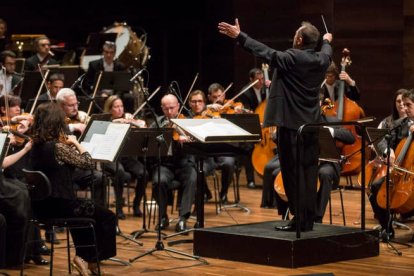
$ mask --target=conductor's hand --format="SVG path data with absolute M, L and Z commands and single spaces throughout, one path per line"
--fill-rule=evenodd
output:
M 330 33 L 325 33 L 323 37 L 323 40 L 328 40 L 329 43 L 331 43 L 333 38 L 332 34 Z
M 232 38 L 236 38 L 240 33 L 240 27 L 237 17 L 235 20 L 235 25 L 231 25 L 225 22 L 221 22 L 218 24 L 218 28 L 220 33 L 228 36 Z

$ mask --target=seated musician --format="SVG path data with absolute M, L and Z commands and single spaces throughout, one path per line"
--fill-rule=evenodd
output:
M 387 153 L 388 142 L 385 138 L 378 144 L 379 156 L 384 156 L 386 161 L 389 153 L 391 172 L 397 168 L 394 168 L 396 158 L 401 156 L 396 156 L 395 151 L 400 144 L 405 142 L 404 138 L 414 135 L 414 89 L 402 92 L 402 99 L 407 117 L 398 119 L 388 126 L 391 132 L 391 136 L 389 141 L 390 151 L 391 152 Z M 369 199 L 376 218 L 378 219 L 382 228 L 381 233 L 382 240 L 387 240 L 394 236 L 394 230 L 392 226 L 392 215 L 388 216 L 387 210 L 379 206 L 377 200 L 377 196 L 381 187 L 385 190 L 383 185 L 387 185 L 385 177 L 381 177 L 374 180 L 370 187 L 371 192 Z M 414 214 L 413 210 L 400 215 L 409 216 Z M 413 167 L 411 163 L 411 167 L 405 168 L 409 170 Z M 410 179 L 413 179 L 412 174 Z M 411 146 L 410 151 L 412 148 L 412 141 Z M 396 182 L 394 185 L 398 185 Z
M 126 71 L 126 66 L 120 61 L 115 59 L 116 49 L 116 43 L 109 41 L 105 41 L 102 47 L 102 58 L 89 62 L 88 69 L 86 73 L 85 79 L 87 88 L 91 94 L 94 90 L 94 87 L 96 84 L 98 72 L 119 72 Z M 123 101 L 125 105 L 125 110 L 129 112 L 133 112 L 134 106 L 134 97 L 127 91 L 111 91 L 105 90 L 105 95 L 102 94 L 102 96 L 108 96 L 115 92 L 120 96 Z M 103 93 L 102 91 L 99 93 Z
M 74 134 L 78 136 L 85 130 L 87 121 L 88 121 L 88 116 L 85 112 L 78 110 L 79 103 L 75 93 L 72 89 L 68 88 L 62 88 L 56 96 L 57 105 L 61 107 L 65 114 L 65 120 L 67 124 L 69 134 Z M 99 204 L 103 206 L 105 205 L 104 190 L 103 192 L 104 186 L 102 180 L 102 173 L 96 170 L 93 170 L 93 177 L 91 174 L 91 170 L 86 170 L 81 168 L 77 168 L 72 174 L 72 180 L 82 188 L 86 187 L 92 180 L 94 184 L 94 197 L 95 203 Z
M 34 42 L 34 46 L 36 51 L 36 54 L 35 54 L 30 57 L 26 59 L 24 69 L 26 71 L 38 71 L 39 69 L 39 64 L 41 68 L 42 67 L 46 65 L 59 65 L 58 61 L 54 59 L 54 55 L 51 51 L 51 45 L 50 40 L 49 38 L 45 36 L 41 36 L 41 37 L 36 38 Z
M 55 100 L 56 96 L 60 89 L 64 88 L 64 80 L 65 82 L 64 75 L 61 73 L 54 73 L 49 76 L 47 83 L 47 91 L 39 96 L 38 100 L 42 101 L 51 100 Z
M 249 71 L 249 84 L 250 84 L 257 80 L 257 83 L 251 87 L 244 93 L 240 96 L 240 100 L 243 104 L 244 107 L 253 112 L 255 112 L 257 108 L 260 104 L 266 100 L 266 87 L 270 86 L 271 81 L 267 80 L 265 84 L 264 71 L 259 68 L 254 68 Z M 243 161 L 245 168 L 246 177 L 247 181 L 247 188 L 253 189 L 256 187 L 254 169 L 252 162 L 252 156 L 254 148 L 254 143 L 242 143 L 241 146 L 247 153 Z
M 122 208 L 123 204 L 123 186 L 125 182 L 129 182 L 131 179 L 136 179 L 137 182 L 135 190 L 135 197 L 133 203 L 133 216 L 142 216 L 142 213 L 140 209 L 140 203 L 143 197 L 145 191 L 146 183 L 143 183 L 144 169 L 144 165 L 139 161 L 137 156 L 121 156 L 118 160 L 118 164 L 113 163 L 105 164 L 105 169 L 113 173 L 118 169 L 117 175 L 120 177 L 115 177 L 113 185 L 114 185 L 116 206 L 116 211 L 118 218 L 125 218 Z M 118 95 L 112 95 L 105 100 L 104 112 L 109 112 L 112 116 L 111 118 L 113 122 L 128 123 L 135 127 L 146 127 L 145 121 L 133 118 L 132 114 L 124 112 L 123 102 Z
M 23 76 L 15 71 L 16 67 L 16 54 L 12 51 L 6 50 L 0 53 L 0 65 L 4 67 L 5 71 L 0 72 L 0 95 L 7 94 L 5 93 L 16 95 L 20 95 L 21 81 L 23 80 Z
M 330 196 L 331 190 L 338 188 L 339 182 L 340 180 L 341 164 L 336 162 L 320 161 L 318 168 L 318 175 L 320 183 L 319 189 L 317 193 L 317 203 L 315 215 L 315 223 L 322 223 L 323 218 Z M 343 127 L 332 126 L 334 127 L 328 127 L 328 128 L 334 140 L 341 142 L 345 144 L 351 144 L 355 142 L 355 138 L 350 130 Z M 340 122 L 336 117 L 326 116 L 322 113 L 322 121 L 329 122 Z
M 191 213 L 191 207 L 194 202 L 197 176 L 195 159 L 194 156 L 183 153 L 180 143 L 188 140 L 188 138 L 181 134 L 177 141 L 172 141 L 172 156 L 163 157 L 161 161 L 161 167 L 155 165 L 152 170 L 153 188 L 153 194 L 159 206 L 161 214 L 161 221 L 158 227 L 165 230 L 169 224 L 167 213 L 168 191 L 177 188 L 172 186 L 174 179 L 179 182 L 182 193 L 179 215 L 180 217 L 175 229 L 178 232 L 186 231 L 186 222 Z M 161 98 L 161 107 L 164 115 L 157 118 L 158 125 L 161 127 L 167 127 L 171 126 L 170 119 L 177 118 L 180 107 L 177 97 L 171 94 L 167 94 Z M 156 127 L 155 121 L 150 127 Z M 157 176 L 160 172 L 160 178 Z
M 324 97 L 322 98 L 326 99 L 328 98 L 333 104 L 337 100 L 338 96 L 338 92 L 341 80 L 345 82 L 345 91 L 344 89 L 345 96 L 352 100 L 356 101 L 360 99 L 360 92 L 357 86 L 355 81 L 351 78 L 347 72 L 343 71 L 339 72 L 336 65 L 333 61 L 328 68 L 325 74 L 325 81 L 322 86 Z
M 88 171 L 95 168 L 90 155 L 80 144 L 73 135 L 66 136 L 64 133 L 67 127 L 65 121 L 65 112 L 55 103 L 51 102 L 39 105 L 35 112 L 33 128 L 33 138 L 34 144 L 30 155 L 33 169 L 41 171 L 47 175 L 51 183 L 52 188 L 51 195 L 44 200 L 33 202 L 33 208 L 37 217 L 51 218 L 60 217 L 70 218 L 75 217 L 88 217 L 95 220 L 96 243 L 98 248 L 99 260 L 103 260 L 116 256 L 116 218 L 113 212 L 88 200 L 81 200 L 77 198 L 73 189 L 71 175 L 75 166 Z M 73 265 L 81 275 L 97 274 L 97 262 L 95 249 L 91 247 L 82 247 L 82 245 L 94 243 L 91 228 L 83 228 L 71 231 L 73 241 L 76 245 L 76 255 L 73 260 Z
M 217 167 L 221 169 L 222 171 L 221 183 L 222 183 L 220 194 L 220 199 L 222 203 L 227 203 L 228 201 L 227 195 L 229 186 L 233 179 L 234 169 L 235 171 L 236 158 L 229 156 L 225 156 L 221 157 L 217 157 L 215 160 Z M 220 111 L 225 103 L 225 99 L 224 88 L 219 83 L 214 83 L 209 86 L 208 91 L 208 98 L 210 103 L 207 107 L 212 110 L 220 112 Z M 238 105 L 234 107 L 234 112 L 239 113 L 243 112 L 242 107 Z
M 13 131 L 17 136 L 18 133 L 25 134 L 28 130 L 31 125 L 33 117 L 28 114 L 21 114 L 21 101 L 20 97 L 16 96 L 9 95 L 8 97 L 2 96 L 0 98 L 0 107 L 1 123 L 3 130 L 7 131 L 9 129 Z M 13 166 L 6 170 L 4 173 L 7 177 L 20 179 L 24 179 L 21 170 L 26 164 L 26 160 L 27 159 L 23 158 Z M 24 146 L 25 138 L 18 137 L 14 139 L 15 143 L 12 144 L 9 150 L 9 154 L 11 154 L 21 150 Z

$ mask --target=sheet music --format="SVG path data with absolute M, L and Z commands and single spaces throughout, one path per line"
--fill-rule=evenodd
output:
M 99 123 L 100 121 L 96 121 L 96 128 L 93 123 L 89 130 L 90 134 L 88 133 L 87 137 L 91 137 L 88 142 L 80 142 L 91 155 L 93 159 L 98 160 L 104 161 L 108 161 L 112 162 L 115 158 L 131 125 L 127 124 L 121 124 L 105 122 L 108 124 L 103 124 Z M 102 134 L 103 126 L 106 125 L 106 130 Z
M 225 119 L 172 119 L 172 121 L 184 130 L 196 138 L 200 141 L 205 142 L 219 142 L 213 138 L 218 137 L 227 141 L 241 141 L 241 139 L 248 141 L 256 141 L 260 140 L 259 135 L 255 135 L 245 130 Z

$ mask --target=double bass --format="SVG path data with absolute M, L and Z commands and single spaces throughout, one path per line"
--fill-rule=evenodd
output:
M 325 115 L 337 117 L 341 121 L 350 121 L 357 120 L 365 116 L 363 109 L 355 102 L 345 96 L 345 83 L 342 79 L 339 84 L 338 97 L 334 104 L 333 108 L 326 110 Z M 348 145 L 337 145 L 341 150 L 341 154 L 347 157 L 347 162 L 343 163 L 341 174 L 344 175 L 352 175 L 360 173 L 362 155 L 360 151 L 361 147 L 361 136 L 356 131 L 355 126 L 343 126 L 350 130 L 355 138 L 355 143 Z M 344 48 L 342 53 L 343 55 L 341 63 L 341 72 L 345 72 L 347 66 L 351 65 L 350 52 L 348 49 Z
M 276 132 L 276 126 L 271 126 L 273 127 L 262 128 L 262 137 L 261 141 L 255 144 L 253 151 L 251 156 L 252 164 L 255 170 L 259 175 L 263 176 L 264 172 L 265 165 L 274 157 L 274 150 L 276 147 L 276 145 L 272 138 L 272 134 Z M 266 108 L 267 100 L 263 100 L 255 110 L 255 114 L 258 114 L 260 123 L 262 125 L 264 121 L 264 113 Z M 266 64 L 262 64 L 262 69 L 264 73 L 265 82 L 269 80 L 268 67 L 270 67 Z M 268 94 L 268 91 L 265 92 Z

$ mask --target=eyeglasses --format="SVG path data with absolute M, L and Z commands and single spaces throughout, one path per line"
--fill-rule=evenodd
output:
M 52 44 L 48 43 L 42 43 L 38 45 L 44 47 L 46 46 L 50 46 Z

